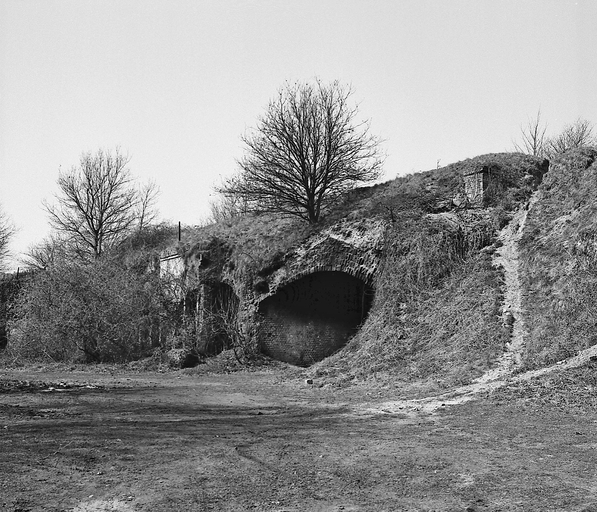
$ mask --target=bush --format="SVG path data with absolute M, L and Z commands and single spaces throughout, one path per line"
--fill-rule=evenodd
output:
M 47 270 L 38 272 L 24 288 L 15 307 L 14 319 L 9 325 L 8 355 L 15 358 L 94 362 L 122 362 L 146 355 L 158 340 L 158 321 L 162 309 L 157 278 L 151 275 L 139 275 L 108 259 L 99 259 L 92 262 L 68 261 L 57 263 Z

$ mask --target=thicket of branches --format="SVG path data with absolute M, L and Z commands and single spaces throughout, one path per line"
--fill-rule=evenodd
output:
M 559 134 L 552 136 L 547 136 L 547 124 L 542 120 L 541 111 L 539 110 L 534 118 L 530 118 L 526 125 L 521 126 L 520 132 L 520 140 L 514 143 L 515 149 L 520 152 L 532 155 L 551 159 L 556 155 L 575 148 L 589 147 L 593 147 L 597 146 L 597 135 L 594 131 L 594 126 L 590 121 L 580 118 L 564 127 L 564 128 Z
M 7 258 L 9 254 L 9 245 L 15 231 L 14 227 L 7 215 L 3 211 L 0 207 L 0 272 L 3 272 L 5 268 Z
M 126 361 L 148 354 L 158 338 L 158 324 L 162 309 L 158 279 L 149 274 L 140 275 L 112 259 L 103 258 L 92 262 L 86 262 L 75 259 L 61 259 L 31 277 L 21 293 L 10 323 L 11 334 L 8 346 L 8 355 L 15 358 L 89 362 Z
M 157 347 L 165 344 L 168 332 L 181 320 L 177 304 L 169 290 L 173 283 L 160 278 L 157 272 L 151 272 L 153 259 L 157 257 L 159 251 L 171 242 L 176 229 L 168 224 L 149 225 L 131 234 L 116 247 L 102 253 L 101 257 L 82 259 L 56 236 L 52 236 L 30 250 L 26 263 L 30 271 L 26 283 L 12 307 L 9 322 L 10 336 L 7 353 L 12 359 L 96 362 L 123 362 L 147 355 Z
M 127 166 L 130 159 L 117 148 L 115 152 L 100 150 L 95 153 L 84 153 L 81 157 L 79 165 L 66 172 L 61 172 L 58 179 L 59 192 L 54 203 L 46 203 L 45 207 L 51 224 L 62 240 L 69 243 L 71 251 L 82 256 L 100 257 L 104 251 L 116 245 L 137 228 L 141 230 L 155 219 L 154 207 L 157 196 L 157 187 L 151 182 L 140 187 L 136 184 Z
M 79 166 L 59 175 L 56 203 L 45 205 L 54 230 L 50 236 L 31 248 L 25 259 L 25 264 L 31 272 L 15 303 L 10 308 L 8 353 L 15 358 L 94 362 L 130 360 L 146 354 L 158 340 L 158 324 L 168 315 L 168 306 L 163 298 L 162 286 L 156 274 L 149 271 L 152 257 L 171 240 L 173 230 L 171 226 L 155 224 L 155 204 L 157 189 L 153 182 L 139 187 L 127 167 L 129 159 L 117 149 L 114 153 L 103 151 L 82 154 Z
M 239 162 L 240 172 L 224 184 L 220 190 L 225 196 L 239 199 L 250 211 L 271 212 L 297 216 L 313 224 L 319 221 L 323 211 L 340 195 L 357 184 L 369 182 L 379 178 L 383 161 L 379 149 L 379 139 L 369 133 L 369 123 L 357 120 L 358 108 L 350 103 L 352 91 L 336 81 L 327 85 L 317 80 L 314 84 L 306 83 L 287 84 L 279 90 L 277 97 L 271 101 L 254 130 L 241 137 L 246 146 L 246 154 Z

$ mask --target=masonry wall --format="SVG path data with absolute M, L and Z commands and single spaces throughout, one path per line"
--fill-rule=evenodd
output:
M 362 219 L 358 221 L 342 221 L 310 236 L 297 247 L 285 255 L 284 265 L 269 275 L 263 278 L 263 284 L 256 293 L 256 299 L 260 302 L 268 295 L 274 295 L 281 287 L 300 278 L 317 272 L 330 271 L 337 271 L 344 272 L 358 278 L 371 286 L 380 263 L 386 226 L 384 221 L 380 219 Z
M 259 311 L 263 318 L 260 331 L 261 348 L 264 353 L 276 359 L 303 366 L 309 365 L 330 355 L 342 347 L 353 334 L 364 319 L 369 309 L 372 298 L 372 289 L 361 280 L 342 272 L 316 272 L 291 283 L 278 290 L 276 294 L 267 298 L 260 303 Z
M 483 206 L 484 191 L 487 185 L 487 178 L 485 170 L 464 175 L 465 189 L 465 193 L 471 205 L 478 206 Z

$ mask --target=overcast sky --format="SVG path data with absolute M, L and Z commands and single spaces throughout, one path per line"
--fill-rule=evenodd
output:
M 285 80 L 337 79 L 352 86 L 363 117 L 371 120 L 371 131 L 386 140 L 385 180 L 485 153 L 511 150 L 521 124 L 540 111 L 554 133 L 579 116 L 597 122 L 597 2 L 592 0 L 23 0 L 0 0 L 0 204 L 19 229 L 11 249 L 17 255 L 49 233 L 42 201 L 55 195 L 58 172 L 76 165 L 82 152 L 119 146 L 131 156 L 130 170 L 142 180 L 154 180 L 160 188 L 159 210 L 163 219 L 193 225 L 206 218 L 213 185 L 236 170 L 236 161 L 243 153 L 240 135 L 253 125 Z

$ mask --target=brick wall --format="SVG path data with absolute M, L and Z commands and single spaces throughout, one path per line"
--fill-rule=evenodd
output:
M 372 296 L 371 288 L 361 280 L 342 272 L 317 272 L 301 278 L 279 289 L 277 293 L 261 302 L 259 311 L 263 319 L 260 330 L 260 340 L 262 351 L 276 359 L 299 365 L 309 365 L 326 357 L 341 348 L 354 333 L 368 312 Z

